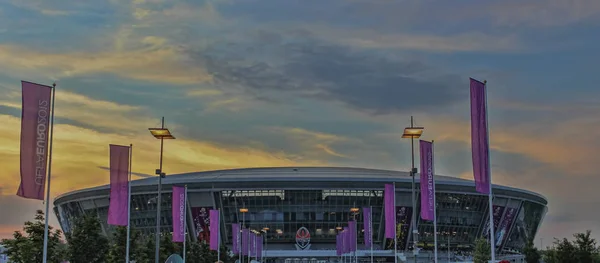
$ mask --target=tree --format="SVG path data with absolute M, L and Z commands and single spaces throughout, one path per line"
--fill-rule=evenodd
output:
M 177 253 L 181 254 L 182 250 L 180 246 L 178 247 L 172 240 L 172 235 L 170 234 L 163 233 L 161 237 L 160 249 L 159 262 L 165 262 L 169 256 L 175 253 Z
M 523 252 L 525 256 L 525 261 L 528 263 L 539 263 L 539 262 L 541 258 L 540 252 L 534 246 L 533 242 L 530 240 L 526 245 L 523 251 Z
M 186 262 L 204 263 L 207 257 L 207 252 L 199 242 L 187 242 L 186 247 Z
M 140 244 L 139 248 L 135 254 L 135 257 L 136 263 L 147 263 L 156 262 L 154 261 L 155 251 L 155 246 L 154 237 L 155 236 L 152 235 L 148 236 L 144 236 L 140 239 L 139 244 Z
M 126 255 L 127 239 L 127 227 L 118 226 L 115 231 L 112 238 L 107 259 L 107 263 L 120 263 L 124 261 Z M 139 232 L 134 229 L 130 229 L 130 260 L 136 259 L 139 253 Z
M 76 219 L 72 232 L 67 237 L 69 244 L 70 263 L 102 263 L 106 262 L 109 247 L 108 244 L 108 239 L 103 235 L 100 223 L 96 214 L 88 213 Z
M 44 214 L 41 210 L 37 210 L 33 222 L 29 221 L 25 222 L 23 230 L 27 234 L 25 235 L 19 231 L 15 231 L 13 235 L 13 239 L 4 239 L 0 242 L 5 248 L 5 254 L 10 258 L 12 263 L 19 263 L 42 262 L 45 224 L 45 219 Z M 61 249 L 62 248 L 60 238 L 62 232 L 59 230 L 53 231 L 53 227 L 49 226 L 48 239 L 48 262 L 57 263 L 61 262 L 65 259 Z
M 578 233 L 574 235 L 575 239 L 573 243 L 576 246 L 575 257 L 577 260 L 577 262 L 584 263 L 590 263 L 594 262 L 594 258 L 598 251 L 596 245 L 596 241 L 590 237 L 591 231 L 587 229 L 586 233 Z
M 487 263 L 491 258 L 490 246 L 486 239 L 477 239 L 475 243 L 474 258 L 474 263 Z

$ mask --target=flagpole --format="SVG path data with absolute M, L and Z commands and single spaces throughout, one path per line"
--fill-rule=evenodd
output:
M 187 185 L 185 185 L 184 192 L 184 208 L 184 232 L 183 251 L 183 263 L 187 262 L 186 261 L 186 250 L 187 232 Z
M 394 222 L 394 263 L 397 263 L 397 221 L 396 194 L 395 181 L 393 184 L 394 208 L 393 206 Z
M 491 162 L 489 146 L 489 128 L 487 100 L 487 82 L 485 79 L 483 83 L 484 85 L 485 111 L 486 129 L 487 145 L 488 169 L 487 169 L 489 181 L 488 179 L 489 188 L 488 201 L 489 209 L 488 207 L 489 212 L 490 232 L 490 237 L 491 257 L 492 263 L 495 263 L 495 240 L 493 218 L 493 198 L 492 183 Z
M 434 228 L 434 262 L 437 263 L 438 261 L 438 249 L 437 222 L 437 218 L 436 205 L 437 207 L 436 198 L 436 192 L 435 190 L 436 186 L 435 179 L 434 178 L 433 190 L 433 206 L 434 204 L 433 210 L 434 218 L 433 222 Z M 434 148 L 434 140 L 432 140 L 431 143 L 431 149 L 432 161 L 431 159 L 432 172 L 431 177 L 435 178 L 435 164 L 434 157 L 435 159 Z
M 217 209 L 218 214 L 217 231 L 217 250 L 218 258 L 217 262 L 220 263 L 221 263 L 220 260 L 220 226 L 221 219 L 220 216 L 220 209 Z
M 126 263 L 130 263 L 130 225 L 131 219 L 130 221 L 131 211 L 131 189 L 132 167 L 132 144 L 130 144 L 129 151 L 129 164 L 128 185 L 128 205 L 127 212 L 128 216 L 127 227 L 127 234 L 126 253 Z
M 374 245 L 373 236 L 373 227 L 372 223 L 373 219 L 372 206 L 370 206 L 370 214 L 369 219 L 370 219 L 369 223 L 370 235 L 370 239 L 371 259 L 371 263 L 375 262 L 374 261 L 373 250 Z
M 51 173 L 52 161 L 53 139 L 54 116 L 55 100 L 55 93 L 56 85 L 57 84 L 53 83 L 52 88 L 52 97 L 50 127 L 49 154 L 47 168 L 48 166 L 47 178 L 47 182 L 45 214 L 44 242 L 43 243 L 43 263 L 47 263 L 48 251 L 48 247 L 49 225 L 49 209 L 50 199 Z

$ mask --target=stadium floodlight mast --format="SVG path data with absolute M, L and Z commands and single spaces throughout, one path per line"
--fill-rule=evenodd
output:
M 414 151 L 414 139 L 420 138 L 423 133 L 424 127 L 414 127 L 414 121 L 413 116 L 411 116 L 411 122 L 410 127 L 406 127 L 402 136 L 402 138 L 411 138 L 411 168 L 410 175 L 412 178 L 412 207 L 411 230 L 413 238 L 413 248 L 414 262 L 417 263 L 417 259 L 418 229 L 414 227 L 416 227 L 416 191 L 415 187 L 416 185 L 415 180 L 415 176 L 417 172 L 417 168 L 415 168 Z
M 161 128 L 149 128 L 150 133 L 157 139 L 160 139 L 160 148 L 159 169 L 157 169 L 155 173 L 159 176 L 158 181 L 158 193 L 156 202 L 157 202 L 156 226 L 155 241 L 155 263 L 159 263 L 160 243 L 161 208 L 162 180 L 166 175 L 162 170 L 163 164 L 163 151 L 164 139 L 176 139 L 171 133 L 168 128 L 165 128 L 164 117 L 162 117 L 161 122 Z

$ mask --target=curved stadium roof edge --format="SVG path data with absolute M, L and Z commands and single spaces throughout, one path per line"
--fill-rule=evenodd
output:
M 333 181 L 356 182 L 366 181 L 383 183 L 388 182 L 404 183 L 413 181 L 408 172 L 377 169 L 342 167 L 265 167 L 261 168 L 244 168 L 195 172 L 167 175 L 163 180 L 163 184 L 170 185 L 174 184 L 199 183 L 215 183 L 238 182 L 261 181 L 277 182 L 292 181 L 315 181 L 329 182 Z M 470 187 L 474 188 L 474 181 L 455 177 L 439 175 L 435 175 L 436 184 L 450 185 Z M 109 189 L 109 184 L 95 187 L 77 190 L 59 195 L 55 199 L 54 203 L 60 203 L 61 199 L 71 196 L 90 192 Z M 493 189 L 520 193 L 533 196 L 544 201 L 544 205 L 547 205 L 547 200 L 543 195 L 523 189 L 498 185 L 494 184 Z M 132 187 L 152 186 L 157 184 L 158 178 L 155 177 L 132 180 Z M 419 173 L 416 178 L 418 183 Z

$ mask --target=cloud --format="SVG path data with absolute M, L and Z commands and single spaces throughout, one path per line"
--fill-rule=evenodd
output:
M 574 0 L 570 1 L 554 0 L 539 1 L 531 0 L 522 1 L 514 0 L 495 2 L 489 5 L 488 12 L 479 12 L 487 14 L 495 23 L 514 27 L 519 26 L 546 27 L 557 26 L 562 26 L 600 19 L 600 2 L 593 0 Z
M 265 130 L 283 136 L 294 141 L 294 144 L 303 148 L 300 152 L 306 156 L 315 156 L 316 159 L 319 156 L 323 156 L 323 153 L 330 156 L 344 158 L 353 158 L 345 154 L 340 153 L 333 149 L 333 145 L 348 144 L 360 144 L 360 141 L 344 136 L 308 130 L 302 128 L 292 127 L 269 127 Z M 316 153 L 315 150 L 319 150 Z
M 498 36 L 486 34 L 478 32 L 468 32 L 456 34 L 445 35 L 406 33 L 388 33 L 365 29 L 356 29 L 334 28 L 319 25 L 317 26 L 309 27 L 311 32 L 320 38 L 339 45 L 349 46 L 357 48 L 413 50 L 435 52 L 514 52 L 524 50 L 525 48 L 524 44 L 520 42 L 517 36 L 513 35 Z
M 129 132 L 143 130 L 153 125 L 155 120 L 142 115 L 142 107 L 118 104 L 113 102 L 101 100 L 96 100 L 83 95 L 63 90 L 57 88 L 56 95 L 56 103 L 55 116 L 58 118 L 64 118 L 82 125 L 99 129 L 108 129 L 115 132 Z M 3 100 L 0 94 L 0 105 L 17 109 L 21 109 L 20 101 L 18 93 L 13 91 L 4 96 L 9 100 Z M 127 122 L 127 126 L 122 124 Z
M 223 51 L 217 47 L 204 50 L 188 49 L 189 57 L 206 68 L 208 73 L 212 75 L 215 86 L 229 89 L 246 90 L 250 96 L 271 94 L 271 98 L 279 101 L 298 96 L 327 101 L 339 101 L 352 108 L 376 114 L 385 114 L 410 110 L 423 110 L 430 109 L 434 106 L 440 108 L 451 105 L 465 98 L 464 82 L 455 76 L 440 73 L 418 61 L 409 61 L 383 57 L 372 53 L 358 52 L 342 46 L 331 45 L 310 39 L 303 41 L 293 37 L 284 44 L 276 42 L 266 42 L 265 38 L 256 38 L 251 43 L 234 46 L 228 51 Z M 248 50 L 245 57 L 239 57 L 236 50 Z M 258 53 L 272 55 L 267 58 L 256 58 Z
M 82 52 L 75 52 L 56 54 L 27 49 L 12 45 L 0 45 L 0 60 L 4 61 L 0 68 L 18 75 L 34 72 L 52 79 L 71 76 L 79 76 L 88 74 L 109 73 L 128 78 L 147 81 L 180 84 L 194 84 L 211 80 L 211 76 L 207 74 L 202 68 L 184 65 L 176 48 L 167 46 L 160 47 L 148 46 L 139 49 L 119 52 L 107 51 L 98 53 Z
M 108 165 L 108 144 L 133 144 L 133 172 L 144 174 L 152 173 L 151 167 L 157 166 L 158 144 L 150 135 L 138 134 L 128 136 L 104 132 L 100 132 L 71 125 L 57 124 L 55 127 L 53 165 L 52 173 L 54 185 L 52 192 L 53 196 L 59 193 L 108 183 L 108 173 L 96 167 Z M 284 153 L 272 153 L 265 151 L 237 146 L 214 145 L 208 142 L 195 141 L 179 138 L 165 144 L 164 169 L 170 174 L 194 171 L 246 167 L 277 166 L 292 166 L 300 164 L 288 158 Z M 18 171 L 19 167 L 19 119 L 11 116 L 0 115 L 0 121 L 5 124 L 0 127 L 3 136 L 0 140 L 0 154 L 3 158 L 1 164 L 6 170 L 0 178 L 7 182 L 4 186 L 8 192 L 17 188 L 19 175 Z M 318 164 L 318 161 L 304 160 L 305 164 Z

